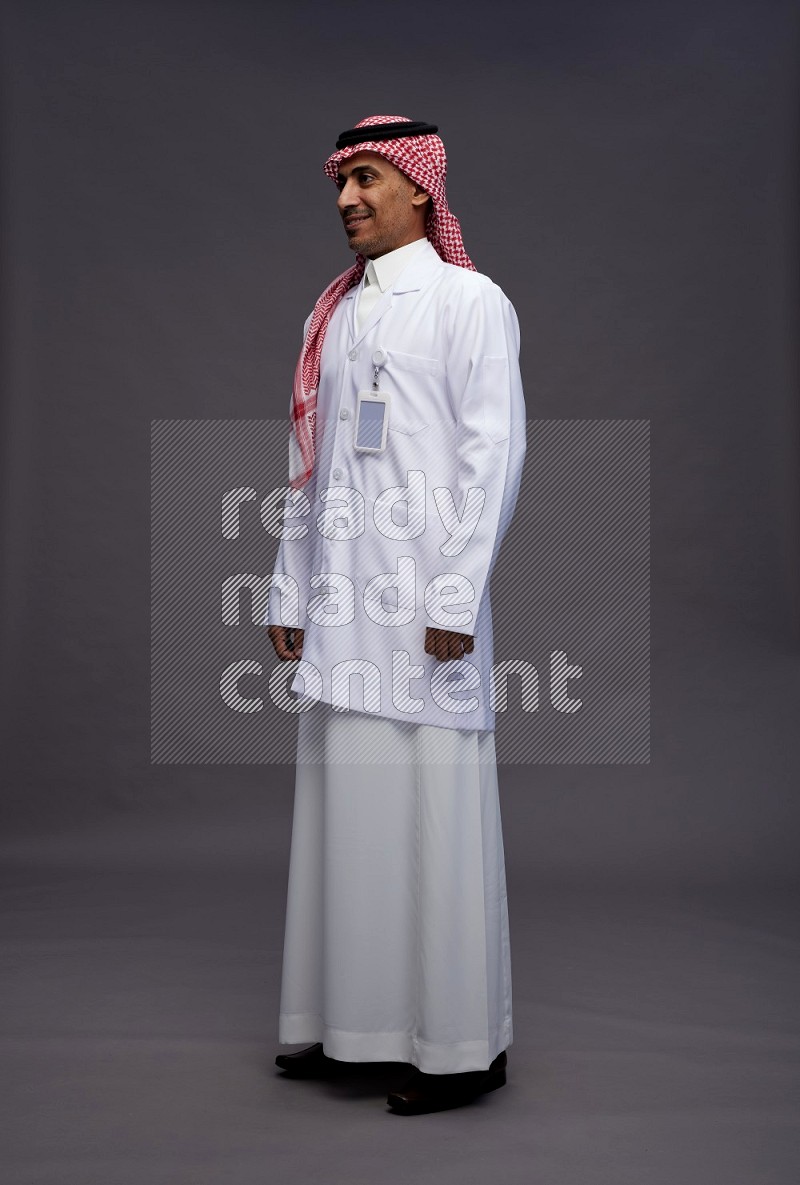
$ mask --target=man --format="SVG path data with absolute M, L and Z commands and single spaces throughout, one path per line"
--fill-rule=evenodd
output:
M 371 116 L 341 135 L 324 171 L 339 187 L 338 208 L 356 263 L 328 286 L 307 321 L 292 395 L 289 487 L 266 621 L 278 658 L 299 664 L 291 686 L 301 709 L 279 1023 L 281 1043 L 315 1042 L 307 1049 L 275 1059 L 293 1077 L 326 1073 L 339 1062 L 408 1061 L 416 1070 L 386 1101 L 406 1115 L 462 1105 L 505 1082 L 506 1050 L 512 1039 L 508 913 L 490 691 L 493 648 L 489 577 L 515 504 L 525 450 L 525 409 L 518 366 L 519 328 L 513 308 L 501 290 L 473 267 L 445 195 L 446 155 L 436 127 L 397 116 Z

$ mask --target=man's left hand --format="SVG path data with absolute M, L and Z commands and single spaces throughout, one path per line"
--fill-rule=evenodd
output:
M 436 628 L 426 627 L 425 649 L 426 653 L 435 656 L 438 661 L 459 660 L 466 654 L 474 652 L 474 637 L 456 632 Z

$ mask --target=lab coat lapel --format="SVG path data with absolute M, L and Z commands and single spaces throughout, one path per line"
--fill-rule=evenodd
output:
M 360 330 L 356 330 L 355 325 L 356 297 L 361 288 L 357 287 L 348 296 L 350 303 L 348 315 L 348 322 L 350 331 L 351 345 L 357 345 L 363 338 L 380 320 L 392 305 L 394 289 L 390 288 L 383 293 L 363 323 Z
M 431 281 L 437 272 L 444 264 L 436 250 L 428 240 L 425 247 L 419 251 L 397 277 L 393 285 L 384 293 L 368 315 L 360 330 L 356 330 L 355 319 L 356 299 L 361 289 L 359 285 L 350 290 L 344 297 L 349 303 L 347 318 L 351 346 L 357 345 L 381 319 L 392 306 L 396 296 L 420 290 Z

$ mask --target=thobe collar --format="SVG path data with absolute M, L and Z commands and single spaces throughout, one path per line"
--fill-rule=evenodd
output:
M 404 292 L 417 290 L 429 280 L 442 264 L 440 256 L 426 236 L 373 260 L 367 261 L 371 276 L 375 275 L 378 284 L 372 290 L 378 292 L 378 298 L 366 314 L 359 327 L 356 326 L 355 313 L 356 304 L 369 289 L 365 284 L 367 267 L 360 283 L 346 293 L 344 299 L 349 306 L 347 316 L 351 345 L 356 345 L 371 328 L 376 324 L 391 305 L 393 296 Z
M 364 280 L 365 284 L 377 284 L 381 292 L 385 292 L 391 285 L 409 261 L 413 255 L 417 254 L 423 245 L 429 240 L 423 236 L 419 239 L 395 249 L 375 259 L 369 259 L 366 266 Z

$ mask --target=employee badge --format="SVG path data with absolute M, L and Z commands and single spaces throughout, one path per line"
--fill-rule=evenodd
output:
M 386 450 L 390 410 L 390 394 L 379 389 L 380 366 L 387 360 L 384 350 L 378 349 L 372 354 L 373 370 L 372 390 L 358 391 L 354 437 L 354 450 L 367 453 L 378 453 Z

